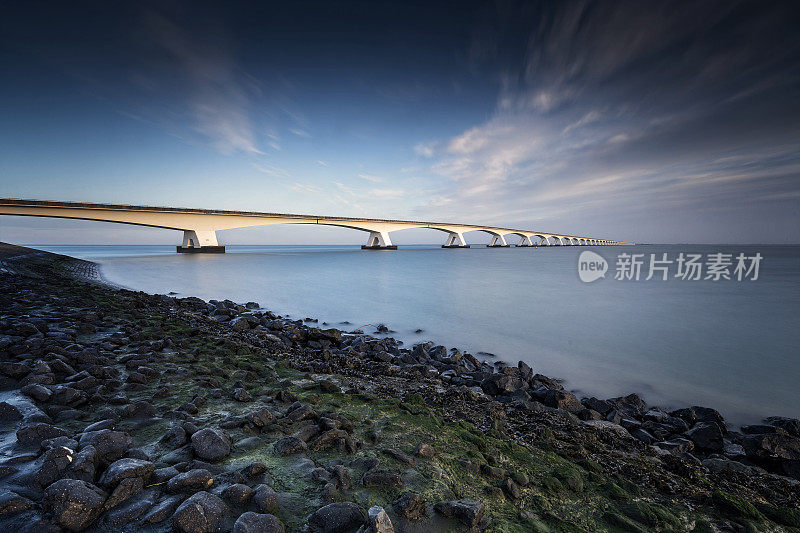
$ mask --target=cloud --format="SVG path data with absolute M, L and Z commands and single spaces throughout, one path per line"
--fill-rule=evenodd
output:
M 375 183 L 380 183 L 385 181 L 385 179 L 381 177 L 369 174 L 360 173 L 362 174 L 358 174 L 358 177 L 364 180 Z
M 326 161 L 320 160 L 316 160 L 316 163 L 320 166 L 324 167 L 328 167 L 329 165 Z
M 270 175 L 277 178 L 293 178 L 292 174 L 288 171 L 284 169 L 270 165 L 265 164 L 253 164 L 254 168 L 260 172 Z
M 371 189 L 368 194 L 370 198 L 381 200 L 389 200 L 398 199 L 404 196 L 405 194 L 404 190 L 394 189 Z
M 313 195 L 321 194 L 322 190 L 315 186 L 311 185 L 298 183 L 290 184 L 288 188 L 300 194 Z
M 298 128 L 290 128 L 289 131 L 293 134 L 297 136 L 307 138 L 308 138 L 312 136 L 306 131 L 302 129 Z
M 165 16 L 150 10 L 145 17 L 146 35 L 152 45 L 161 52 L 162 68 L 170 73 L 170 78 L 162 78 L 155 69 L 148 73 L 135 73 L 134 78 L 148 81 L 139 85 L 146 92 L 168 90 L 185 94 L 186 111 L 193 124 L 194 130 L 218 151 L 225 154 L 241 152 L 259 155 L 264 154 L 258 145 L 251 117 L 252 109 L 251 97 L 256 93 L 253 84 L 247 82 L 223 40 L 211 38 L 206 33 L 201 37 L 192 34 Z M 146 109 L 149 104 L 145 97 L 141 105 Z
M 419 155 L 426 157 L 430 157 L 434 156 L 436 143 L 419 143 L 414 146 L 414 151 Z

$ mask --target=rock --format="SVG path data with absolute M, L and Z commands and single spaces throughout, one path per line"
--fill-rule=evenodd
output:
M 342 340 L 342 336 L 341 331 L 333 328 L 329 329 L 309 328 L 308 336 L 310 340 L 326 340 L 334 344 L 339 345 Z
M 235 389 L 232 396 L 235 401 L 242 402 L 252 402 L 254 399 L 252 395 L 245 389 L 240 387 Z
M 64 528 L 71 531 L 79 531 L 90 525 L 100 514 L 103 510 L 103 505 L 105 501 L 105 494 L 101 489 L 85 481 L 69 479 L 62 479 L 50 485 L 45 491 L 43 502 L 43 506 L 54 518 L 56 522 Z
M 173 449 L 179 448 L 188 442 L 188 437 L 184 428 L 178 424 L 172 424 L 166 434 L 163 435 L 160 441 L 167 446 Z
M 308 519 L 308 525 L 311 532 L 316 533 L 343 533 L 353 531 L 365 523 L 368 515 L 361 507 L 354 503 L 350 502 L 336 502 L 327 505 L 314 512 Z
M 184 533 L 213 533 L 220 529 L 224 516 L 228 513 L 228 508 L 220 498 L 210 493 L 204 491 L 196 493 L 183 502 L 176 510 L 172 520 L 173 528 Z
M 109 464 L 124 456 L 132 444 L 132 440 L 129 434 L 125 432 L 109 430 L 107 429 L 96 431 L 86 432 L 82 434 L 79 440 L 79 444 L 81 448 L 91 445 L 96 449 L 97 456 L 101 463 Z
M 62 477 L 65 470 L 70 466 L 73 459 L 74 452 L 69 448 L 65 446 L 54 446 L 43 453 L 41 466 L 35 476 L 36 483 L 41 487 L 45 487 Z
M 446 517 L 458 519 L 462 523 L 470 528 L 474 528 L 483 518 L 485 511 L 485 507 L 483 503 L 474 500 L 464 499 L 459 500 L 438 502 L 434 507 L 436 511 Z
M 273 513 L 277 511 L 278 505 L 277 493 L 269 486 L 264 484 L 260 484 L 255 487 L 251 498 L 257 509 L 261 512 L 266 512 Z
M 20 391 L 21 393 L 26 395 L 38 402 L 46 402 L 52 397 L 52 392 L 46 387 L 40 384 L 34 384 L 29 384 L 21 388 Z
M 748 457 L 765 460 L 800 460 L 800 438 L 793 437 L 788 435 L 772 434 L 764 434 L 760 435 L 751 435 L 747 436 L 743 439 L 742 444 Z
M 305 452 L 308 448 L 306 442 L 295 436 L 287 436 L 277 441 L 273 444 L 273 448 L 276 454 L 282 456 Z
M 176 475 L 167 482 L 166 490 L 170 493 L 177 493 L 194 492 L 206 490 L 212 486 L 214 481 L 212 474 L 206 469 L 193 469 Z
M 231 441 L 227 434 L 220 430 L 210 428 L 206 428 L 194 433 L 191 437 L 191 441 L 194 452 L 201 459 L 212 462 L 216 462 L 221 460 L 229 455 L 231 451 Z
M 283 533 L 284 530 L 279 521 L 274 515 L 268 514 L 260 514 L 253 512 L 245 512 L 237 519 L 233 526 L 232 533 Z
M 114 507 L 125 501 L 142 490 L 144 486 L 144 482 L 142 478 L 136 477 L 122 479 L 105 502 L 105 508 L 109 509 Z
M 418 493 L 410 491 L 402 492 L 391 504 L 395 512 L 402 517 L 412 520 L 418 520 L 426 515 L 427 503 L 423 497 Z
M 480 385 L 484 392 L 491 395 L 496 395 L 504 393 L 528 388 L 528 382 L 518 376 L 504 374 L 492 374 L 481 381 Z
M 800 437 L 800 420 L 786 417 L 768 417 L 763 421 L 767 424 L 784 430 L 791 435 L 796 437 Z
M 70 434 L 62 429 L 46 423 L 35 423 L 19 429 L 16 433 L 17 440 L 21 445 L 26 446 L 34 445 L 39 446 L 43 440 L 50 439 L 62 436 L 67 436 Z
M 100 478 L 99 484 L 109 489 L 114 487 L 123 480 L 129 478 L 140 478 L 144 481 L 148 480 L 154 471 L 154 467 L 153 463 L 139 459 L 128 458 L 124 458 L 116 461 L 110 465 Z
M 582 423 L 600 430 L 611 432 L 622 438 L 632 438 L 629 432 L 625 428 L 618 424 L 604 420 L 589 420 Z
M 168 481 L 172 478 L 176 476 L 180 473 L 174 466 L 170 466 L 157 469 L 155 469 L 151 478 L 151 483 L 156 484 L 161 484 Z
M 365 473 L 362 477 L 362 484 L 367 487 L 387 488 L 394 487 L 400 488 L 404 486 L 403 478 L 398 473 L 382 469 L 377 469 Z
M 546 406 L 563 410 L 574 413 L 578 413 L 585 408 L 580 402 L 577 397 L 570 393 L 559 390 L 551 389 L 539 388 L 532 391 L 531 395 L 538 401 Z
M 252 424 L 257 427 L 263 427 L 268 425 L 274 421 L 275 417 L 268 408 L 264 408 L 260 410 L 250 413 L 246 416 L 246 420 Z
M 0 517 L 17 513 L 28 510 L 34 507 L 34 503 L 26 498 L 21 496 L 14 492 L 6 490 L 0 490 Z
M 394 533 L 394 529 L 390 519 L 383 507 L 377 506 L 373 506 L 368 511 L 368 515 L 364 530 L 367 533 Z
M 655 443 L 654 445 L 663 450 L 666 450 L 674 454 L 689 453 L 694 450 L 694 443 L 687 439 L 680 437 L 669 440 Z
M 236 484 L 232 484 L 223 491 L 223 497 L 235 505 L 240 506 L 244 505 L 251 497 L 254 490 L 247 485 L 238 483 Z
M 383 453 L 391 457 L 399 462 L 407 465 L 411 465 L 415 462 L 413 458 L 407 454 L 397 449 L 393 448 L 387 448 L 382 450 Z
M 236 331 L 246 331 L 250 329 L 250 325 L 247 317 L 241 316 L 233 319 L 230 322 L 231 327 Z
M 0 421 L 15 421 L 22 420 L 23 416 L 19 409 L 15 406 L 4 401 L 0 403 Z
M 345 431 L 341 429 L 333 429 L 323 433 L 309 444 L 309 449 L 316 450 L 324 449 L 332 446 L 336 444 L 336 441 L 340 440 L 345 442 L 349 441 L 349 434 Z
M 521 497 L 521 492 L 519 487 L 511 478 L 507 478 L 503 483 L 501 487 L 505 492 L 510 499 L 516 500 Z
M 700 449 L 711 451 L 723 451 L 723 433 L 719 425 L 715 423 L 698 422 L 690 430 L 686 432 L 686 436 Z
M 139 522 L 143 524 L 151 524 L 161 522 L 170 517 L 181 502 L 182 496 L 170 496 L 156 504 L 145 514 Z
M 417 445 L 415 451 L 415 455 L 428 458 L 435 456 L 435 451 L 433 447 L 425 443 L 421 443 Z
M 727 459 L 713 458 L 709 458 L 702 461 L 703 466 L 716 473 L 725 472 L 733 472 L 751 475 L 758 472 L 758 468 L 742 464 L 740 462 Z

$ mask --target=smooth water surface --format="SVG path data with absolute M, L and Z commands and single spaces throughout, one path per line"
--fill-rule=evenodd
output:
M 477 248 L 458 250 L 424 246 L 402 248 L 396 251 L 364 251 L 352 246 L 228 246 L 226 255 L 176 254 L 174 246 L 55 246 L 39 248 L 99 262 L 107 280 L 137 290 L 247 302 L 258 301 L 263 307 L 294 318 L 315 317 L 336 327 L 343 320 L 372 333 L 371 325 L 386 323 L 406 344 L 428 340 L 474 352 L 487 351 L 513 363 L 521 359 L 543 374 L 566 379 L 566 385 L 582 394 L 609 397 L 637 391 L 651 404 L 674 407 L 699 404 L 715 407 L 732 423 L 755 422 L 768 415 L 800 416 L 800 246 L 651 246 L 623 247 Z M 619 253 L 666 253 L 673 259 L 680 253 L 760 253 L 764 256 L 757 281 L 614 280 L 614 268 Z M 605 278 L 586 284 L 578 279 L 577 264 L 580 252 L 589 248 L 606 258 L 610 269 Z

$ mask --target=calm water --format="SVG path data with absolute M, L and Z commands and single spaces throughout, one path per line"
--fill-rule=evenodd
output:
M 673 407 L 699 404 L 719 408 L 731 423 L 754 422 L 768 415 L 800 416 L 800 247 L 796 246 L 651 246 L 591 248 L 609 260 L 609 275 L 593 283 L 582 283 L 577 276 L 577 259 L 583 247 L 526 248 L 450 250 L 421 246 L 390 252 L 371 252 L 348 246 L 229 246 L 225 255 L 186 255 L 174 253 L 174 246 L 58 246 L 45 249 L 99 262 L 107 280 L 133 289 L 242 302 L 254 300 L 272 311 L 297 318 L 314 317 L 335 325 L 346 320 L 356 326 L 385 323 L 406 343 L 432 340 L 450 347 L 489 352 L 511 362 L 523 359 L 538 372 L 567 379 L 567 385 L 578 392 L 603 397 L 639 392 L 649 403 Z M 618 253 L 668 253 L 671 260 L 680 252 L 763 254 L 758 281 L 616 281 L 613 274 Z

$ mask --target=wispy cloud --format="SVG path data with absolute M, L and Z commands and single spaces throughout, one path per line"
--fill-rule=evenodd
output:
M 311 185 L 298 183 L 297 182 L 289 185 L 289 189 L 301 194 L 310 194 L 317 195 L 322 193 L 322 190 L 315 186 Z
M 401 198 L 405 195 L 405 191 L 397 189 L 371 189 L 369 192 L 369 197 L 374 199 L 383 200 L 392 200 Z
M 298 128 L 290 128 L 289 131 L 293 134 L 297 136 L 307 138 L 308 138 L 312 136 L 306 131 L 302 129 Z
M 328 167 L 330 165 L 325 161 L 321 160 L 317 160 L 316 163 L 320 166 L 324 167 Z
M 386 180 L 382 177 L 376 176 L 375 175 L 360 173 L 362 174 L 358 174 L 358 177 L 364 180 L 375 183 L 381 183 L 385 181 Z
M 266 164 L 262 163 L 260 164 L 253 164 L 254 168 L 260 172 L 264 173 L 277 178 L 293 178 L 293 175 L 288 171 L 284 169 Z

